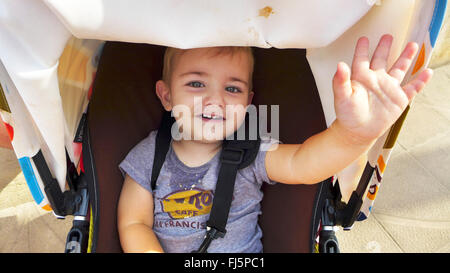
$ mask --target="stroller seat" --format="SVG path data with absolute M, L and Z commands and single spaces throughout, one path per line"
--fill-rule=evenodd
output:
M 86 156 L 85 148 L 90 150 L 92 164 L 83 163 L 85 171 L 94 175 L 93 189 L 89 191 L 94 222 L 91 252 L 122 252 L 118 236 L 116 211 L 123 178 L 117 166 L 129 151 L 133 147 L 153 130 L 159 128 L 163 112 L 163 109 L 155 93 L 155 82 L 161 78 L 165 47 L 152 45 L 115 42 L 106 42 L 100 59 L 88 113 L 89 147 L 83 147 L 83 156 Z M 315 83 L 305 55 L 306 51 L 298 49 L 266 49 L 254 48 L 255 65 L 253 78 L 254 94 L 253 105 L 279 105 L 279 134 L 281 143 L 301 143 L 312 135 L 326 129 L 325 119 Z M 321 190 L 324 183 L 331 183 L 330 179 L 315 185 L 291 185 L 277 184 L 273 186 L 263 185 L 262 214 L 259 221 L 263 232 L 263 244 L 264 252 L 313 252 L 321 214 Z

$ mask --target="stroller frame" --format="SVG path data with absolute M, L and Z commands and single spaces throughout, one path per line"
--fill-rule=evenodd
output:
M 67 215 L 74 215 L 74 225 L 67 238 L 66 252 L 104 251 L 108 248 L 103 248 L 97 244 L 97 239 L 102 236 L 98 229 L 100 225 L 99 214 L 104 219 L 106 214 L 101 212 L 99 197 L 105 194 L 98 184 L 103 172 L 97 173 L 96 164 L 100 161 L 95 147 L 99 146 L 93 124 L 99 124 L 97 108 L 86 110 L 78 124 L 78 129 L 73 142 L 79 144 L 83 150 L 78 172 L 73 161 L 72 151 L 65 150 L 67 172 L 63 173 L 60 167 L 56 168 L 55 158 L 48 159 L 49 153 L 46 140 L 36 140 L 44 135 L 42 128 L 42 119 L 37 123 L 30 108 L 29 98 L 21 97 L 28 92 L 26 78 L 24 82 L 16 75 L 28 70 L 20 71 L 20 65 L 11 65 L 17 58 L 14 51 L 20 52 L 21 48 L 12 46 L 21 34 L 22 29 L 18 29 L 17 35 L 7 36 L 14 31 L 15 24 L 7 25 L 11 19 L 7 17 L 1 24 L 7 27 L 0 29 L 0 35 L 7 34 L 4 45 L 14 48 L 13 52 L 0 51 L 0 78 L 2 86 L 0 90 L 0 115 L 9 128 L 16 130 L 17 135 L 23 134 L 28 141 L 11 140 L 35 201 L 44 209 L 52 210 L 57 217 L 63 217 Z M 315 190 L 311 221 L 308 252 L 314 251 L 317 245 L 321 252 L 338 252 L 338 246 L 333 233 L 335 226 L 342 226 L 346 230 L 351 228 L 355 221 L 361 221 L 367 218 L 372 207 L 389 156 L 409 109 L 409 106 L 390 131 L 376 142 L 377 147 L 366 164 L 358 186 L 347 203 L 341 201 L 338 178 L 335 176 L 319 184 Z M 418 30 L 409 30 L 407 39 L 418 42 L 421 47 L 420 53 L 405 79 L 411 77 L 427 65 L 441 27 L 447 4 L 447 0 L 437 0 L 432 2 L 417 1 L 418 5 L 426 6 L 426 15 L 422 16 L 422 11 L 414 11 L 416 16 L 411 23 L 419 26 Z M 47 69 L 52 55 L 40 56 L 41 51 L 26 47 L 29 51 L 24 54 L 37 53 L 38 65 L 29 67 L 25 64 L 24 69 L 32 68 L 38 71 Z M 309 60 L 315 60 L 311 66 L 314 76 L 324 77 L 320 68 L 320 60 L 324 55 L 318 50 L 312 49 L 307 56 Z M 52 29 L 59 31 L 60 36 L 56 40 L 61 41 L 70 38 L 59 24 Z M 262 205 L 272 203 L 276 198 L 268 194 Z M 39 2 L 29 12 L 34 12 L 42 8 L 44 4 Z M 153 120 L 154 125 L 158 122 L 158 109 L 155 108 Z M 25 132 L 22 128 L 12 128 L 19 123 L 24 127 L 30 127 L 29 132 Z M 321 241 L 319 245 L 314 244 L 319 231 Z M 268 222 L 268 217 L 263 214 L 261 222 Z M 68 190 L 62 186 L 64 175 Z M 328 122 L 330 113 L 324 113 Z M 53 5 L 52 1 L 47 1 L 46 5 Z M 1 4 L 11 8 L 7 2 Z M 94 105 L 103 99 L 96 99 Z M 53 17 L 44 23 L 52 22 Z M 10 59 L 7 53 L 15 56 Z M 314 87 L 323 90 L 323 86 Z M 270 245 L 269 239 L 263 238 Z M 99 95 L 94 91 L 94 97 Z M 95 85 L 99 84 L 95 78 Z M 25 112 L 22 117 L 20 112 Z M 55 51 L 59 51 L 55 45 Z M 33 28 L 22 28 L 28 30 Z M 37 91 L 41 91 L 38 86 Z M 281 251 L 276 249 L 271 251 Z

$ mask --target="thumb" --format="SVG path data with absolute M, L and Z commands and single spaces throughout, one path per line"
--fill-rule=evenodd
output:
M 350 77 L 350 69 L 347 64 L 343 62 L 339 62 L 337 66 L 337 70 L 333 78 L 333 89 L 335 102 L 340 100 L 351 96 L 352 92 L 351 82 Z

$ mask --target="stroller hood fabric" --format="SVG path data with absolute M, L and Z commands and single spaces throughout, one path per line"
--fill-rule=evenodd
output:
M 389 33 L 395 37 L 390 63 L 396 58 L 405 44 L 410 41 L 418 42 L 421 49 L 407 79 L 426 67 L 440 28 L 447 1 L 375 0 L 329 0 L 317 1 L 299 0 L 268 1 L 250 0 L 211 1 L 203 0 L 182 1 L 170 0 L 165 1 L 73 0 L 0 0 L 0 80 L 2 88 L 0 92 L 0 114 L 10 133 L 12 144 L 35 201 L 43 208 L 50 210 L 41 179 L 31 158 L 41 150 L 53 176 L 58 182 L 63 191 L 66 186 L 66 150 L 72 162 L 77 166 L 80 156 L 80 147 L 74 140 L 80 119 L 89 102 L 89 91 L 94 78 L 98 59 L 104 41 L 120 41 L 186 48 L 214 46 L 251 46 L 265 48 L 306 48 L 308 58 L 320 95 L 327 125 L 335 119 L 331 81 L 339 60 L 350 64 L 355 43 L 360 36 L 367 36 L 371 41 L 377 41 L 382 34 Z M 371 149 L 368 157 L 354 163 L 335 177 L 341 180 L 350 180 L 358 182 L 361 176 L 361 168 L 367 164 L 376 169 L 368 189 L 369 202 L 365 202 L 361 219 L 367 218 L 401 124 L 388 132 Z M 395 138 L 386 144 L 388 137 Z M 372 42 L 371 49 L 376 45 Z

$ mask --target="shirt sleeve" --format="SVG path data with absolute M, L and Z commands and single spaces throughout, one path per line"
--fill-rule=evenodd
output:
M 272 138 L 262 138 L 258 154 L 257 155 L 254 164 L 254 172 L 256 179 L 256 181 L 261 185 L 264 181 L 265 182 L 272 185 L 276 183 L 276 181 L 273 181 L 269 179 L 267 173 L 265 163 L 265 158 L 268 150 L 276 149 L 277 145 L 276 145 L 272 147 L 273 144 L 277 144 L 281 143 L 280 141 Z
M 133 148 L 132 148 L 123 161 L 119 164 L 119 168 L 123 176 L 127 174 L 133 179 L 140 185 L 150 192 L 152 192 L 151 186 L 150 184 L 154 155 L 156 131 L 152 131 L 149 136 L 144 139 L 140 142 Z

